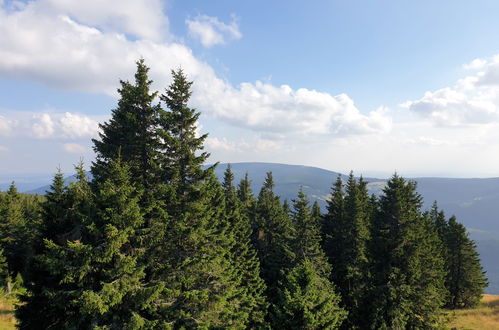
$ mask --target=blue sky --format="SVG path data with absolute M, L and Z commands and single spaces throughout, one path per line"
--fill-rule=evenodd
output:
M 338 171 L 386 177 L 395 171 L 407 176 L 499 177 L 499 20 L 499 1 L 240 1 L 118 0 L 102 1 L 38 0 L 29 2 L 0 0 L 0 180 L 21 179 L 35 174 L 50 175 L 59 167 L 68 174 L 81 157 L 89 165 L 93 158 L 90 139 L 97 135 L 97 123 L 107 120 L 117 101 L 116 89 L 120 79 L 132 79 L 137 58 L 143 57 L 151 68 L 155 88 L 161 91 L 169 84 L 169 70 L 181 66 L 194 82 L 192 105 L 202 112 L 199 131 L 211 133 L 205 144 L 213 162 L 265 161 L 309 165 Z

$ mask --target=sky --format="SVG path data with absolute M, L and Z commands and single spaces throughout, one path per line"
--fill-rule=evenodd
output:
M 73 173 L 73 165 L 83 159 L 88 168 L 94 158 L 91 139 L 98 137 L 98 123 L 106 121 L 117 104 L 120 80 L 132 81 L 138 59 L 143 58 L 149 67 L 154 89 L 162 93 L 171 81 L 170 70 L 181 67 L 194 83 L 190 105 L 201 112 L 198 131 L 209 134 L 204 148 L 211 153 L 210 162 L 238 162 L 253 161 L 308 165 L 346 173 L 350 171 L 368 176 L 387 177 L 395 172 L 408 177 L 433 176 L 458 177 L 499 177 L 499 0 L 445 0 L 435 1 L 377 0 L 255 1 L 157 0 L 50 0 L 16 1 L 0 0 L 0 180 L 28 178 L 53 174 L 59 168 L 66 173 Z

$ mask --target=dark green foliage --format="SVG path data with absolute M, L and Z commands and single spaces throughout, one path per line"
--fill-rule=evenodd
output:
M 150 86 L 152 82 L 148 77 L 149 68 L 145 65 L 143 60 L 138 60 L 134 84 L 127 81 L 120 81 L 122 87 L 117 91 L 120 95 L 117 108 L 112 111 L 112 117 L 108 122 L 99 125 L 102 132 L 98 133 L 100 139 L 93 139 L 96 159 L 92 167 L 92 173 L 97 180 L 105 179 L 106 171 L 109 162 L 120 157 L 123 162 L 127 163 L 130 168 L 131 176 L 135 184 L 140 184 L 146 192 L 156 185 L 159 179 L 157 172 L 159 155 L 157 150 L 160 142 L 156 129 L 160 110 L 159 105 L 153 104 L 158 92 L 150 92 Z
M 265 316 L 267 305 L 264 294 L 265 290 L 265 284 L 260 276 L 260 264 L 253 246 L 250 240 L 252 230 L 249 215 L 242 209 L 242 203 L 239 199 L 235 188 L 233 185 L 233 174 L 229 165 L 224 173 L 223 187 L 225 195 L 225 215 L 228 221 L 229 233 L 234 237 L 234 244 L 231 251 L 232 261 L 241 278 L 240 287 L 241 291 L 239 294 L 243 302 L 243 306 L 249 315 L 249 326 L 254 327 L 262 324 Z
M 331 190 L 331 195 L 327 205 L 327 212 L 324 218 L 322 226 L 323 238 L 323 247 L 327 257 L 328 257 L 330 263 L 336 265 L 342 257 L 341 255 L 342 247 L 341 243 L 343 240 L 344 234 L 343 232 L 345 215 L 345 205 L 344 198 L 343 183 L 340 176 L 338 176 Z
M 163 143 L 160 148 L 162 155 L 161 162 L 162 178 L 166 184 L 162 197 L 167 208 L 170 219 L 165 225 L 164 235 L 158 248 L 158 259 L 151 275 L 152 280 L 164 283 L 165 288 L 158 303 L 161 307 L 158 311 L 158 318 L 175 327 L 204 327 L 209 326 L 242 328 L 248 321 L 250 311 L 254 306 L 250 307 L 241 295 L 241 273 L 232 262 L 235 242 L 225 215 L 225 199 L 223 190 L 213 174 L 213 169 L 204 170 L 202 166 L 209 154 L 197 152 L 203 149 L 203 142 L 207 135 L 196 137 L 196 127 L 199 113 L 188 107 L 191 84 L 181 70 L 172 72 L 173 81 L 161 98 L 168 108 L 161 111 L 160 125 L 160 136 Z
M 276 297 L 278 283 L 281 276 L 281 272 L 292 267 L 295 259 L 295 255 L 292 244 L 294 237 L 294 231 L 291 221 L 279 201 L 279 197 L 275 195 L 273 191 L 274 185 L 272 174 L 269 172 L 258 197 L 255 216 L 254 225 L 253 239 L 262 270 L 261 274 L 267 286 L 267 296 L 270 302 L 274 301 Z
M 279 304 L 276 309 L 274 318 L 275 328 L 280 329 L 335 329 L 339 327 L 346 316 L 346 312 L 339 306 L 339 297 L 334 292 L 334 286 L 325 278 L 318 273 L 315 269 L 315 265 L 309 261 L 303 260 L 289 271 L 283 279 L 282 284 L 278 292 L 278 298 Z
M 375 271 L 372 312 L 369 324 L 371 328 L 381 329 L 390 328 L 427 328 L 437 326 L 439 319 L 439 310 L 443 304 L 445 295 L 444 286 L 444 263 L 439 248 L 439 238 L 431 221 L 420 214 L 421 198 L 416 191 L 416 186 L 414 182 L 407 182 L 395 174 L 388 182 L 379 201 L 379 212 L 374 220 L 373 243 L 374 271 Z
M 333 265 L 332 280 L 337 286 L 342 298 L 342 304 L 349 313 L 345 324 L 346 328 L 362 328 L 366 326 L 365 312 L 370 303 L 368 294 L 371 285 L 369 252 L 370 232 L 370 224 L 372 220 L 372 210 L 365 182 L 361 179 L 357 182 L 351 173 L 347 182 L 345 192 L 340 178 L 334 183 L 332 196 L 328 204 L 328 212 L 324 218 L 326 234 L 326 250 Z
M 161 147 L 162 155 L 162 179 L 173 188 L 169 197 L 169 210 L 173 210 L 173 214 L 183 212 L 183 206 L 197 198 L 199 187 L 206 175 L 206 171 L 201 167 L 209 156 L 206 152 L 197 153 L 203 149 L 203 143 L 208 134 L 197 137 L 196 133 L 197 123 L 200 113 L 188 106 L 188 102 L 191 95 L 190 89 L 192 84 L 187 78 L 181 69 L 172 72 L 173 82 L 159 98 L 166 104 L 167 109 L 160 112 L 160 138 L 164 141 Z
M 441 249 L 444 260 L 446 275 L 445 279 L 446 295 L 445 305 L 449 308 L 469 308 L 476 307 L 480 300 L 484 289 L 488 284 L 485 274 L 481 265 L 479 256 L 476 250 L 476 245 L 469 237 L 464 226 L 458 222 L 454 216 L 447 221 L 444 212 L 438 209 L 437 203 L 435 201 L 430 211 L 426 214 L 432 222 L 441 240 Z
M 241 328 L 247 321 L 248 315 L 246 310 L 242 306 L 242 297 L 237 297 L 240 292 L 238 271 L 231 262 L 232 258 L 231 251 L 234 243 L 232 235 L 228 235 L 227 222 L 224 221 L 224 198 L 223 191 L 211 172 L 207 174 L 207 180 L 199 192 L 201 197 L 181 206 L 185 211 L 168 224 L 165 237 L 165 243 L 162 247 L 163 268 L 156 271 L 155 278 L 164 282 L 166 287 L 161 297 L 160 303 L 162 307 L 158 312 L 160 318 L 176 327 L 183 327 L 187 328 L 212 326 Z
M 45 237 L 40 235 L 39 240 L 34 242 L 35 254 L 26 273 L 26 284 L 28 293 L 20 297 L 22 304 L 15 310 L 21 329 L 55 329 L 76 327 L 75 323 L 78 315 L 78 310 L 73 302 L 79 298 L 77 285 L 66 276 L 65 271 L 67 257 L 62 257 L 56 252 L 58 248 L 62 249 L 72 244 L 77 248 L 81 238 L 81 232 L 85 225 L 90 223 L 91 215 L 94 209 L 91 190 L 82 167 L 77 167 L 77 181 L 61 191 L 58 176 L 54 177 L 53 189 L 42 206 L 43 210 L 41 233 L 46 233 Z M 59 230 L 53 232 L 43 231 L 46 222 Z M 54 202 L 59 196 L 64 196 L 60 205 Z M 59 216 L 59 219 L 47 218 L 52 216 Z
M 448 222 L 436 206 L 427 214 L 420 214 L 421 201 L 414 184 L 394 175 L 379 199 L 368 196 L 366 181 L 350 176 L 345 186 L 339 176 L 333 186 L 327 214 L 322 217 L 317 201 L 312 207 L 301 189 L 291 206 L 275 195 L 272 174 L 268 173 L 256 201 L 247 174 L 235 189 L 234 175 L 228 166 L 222 185 L 214 175 L 215 167 L 203 168 L 208 155 L 202 148 L 207 135 L 198 136 L 196 132 L 200 113 L 188 106 L 192 84 L 181 70 L 172 71 L 172 83 L 160 97 L 161 104 L 154 104 L 157 93 L 150 90 L 149 69 L 140 59 L 133 84 L 121 80 L 120 99 L 109 121 L 101 125 L 99 140 L 93 140 L 97 158 L 92 167 L 93 181 L 89 183 L 82 165 L 77 166 L 77 181 L 65 187 L 62 173 L 58 172 L 42 204 L 35 197 L 19 195 L 13 184 L 8 192 L 0 195 L 0 280 L 9 283 L 14 275 L 19 286 L 24 281 L 28 291 L 22 292 L 16 314 L 22 329 L 254 329 L 258 328 L 298 329 L 371 328 L 375 329 L 428 328 L 438 326 L 440 308 L 446 298 L 450 308 L 474 306 L 487 283 L 474 244 L 468 237 L 464 228 L 453 217 Z
M 44 237 L 44 247 L 35 257 L 29 287 L 32 293 L 21 298 L 25 303 L 16 311 L 22 328 L 74 329 L 102 327 L 114 329 L 135 328 L 137 324 L 146 325 L 155 323 L 144 318 L 142 314 L 147 315 L 154 299 L 162 287 L 146 286 L 143 281 L 144 275 L 144 267 L 138 263 L 139 251 L 134 247 L 135 231 L 141 226 L 143 221 L 138 204 L 138 194 L 130 183 L 128 168 L 119 161 L 110 163 L 110 170 L 106 180 L 95 185 L 95 192 L 91 191 L 82 168 L 77 168 L 79 181 L 61 192 L 58 176 L 54 179 L 53 189 L 44 205 L 45 216 L 60 215 L 62 219 L 57 227 L 55 219 L 47 219 L 50 227 L 59 230 L 48 237 Z M 54 201 L 59 196 L 65 196 L 64 202 L 56 210 Z M 66 233 L 59 225 L 65 221 Z
M 150 312 L 155 309 L 153 303 L 162 289 L 162 285 L 153 285 L 144 283 L 144 265 L 139 264 L 140 254 L 144 252 L 137 248 L 136 231 L 143 226 L 143 218 L 140 211 L 139 204 L 140 193 L 131 184 L 128 166 L 118 161 L 111 162 L 108 177 L 105 181 L 96 183 L 95 200 L 95 211 L 90 222 L 82 232 L 81 242 L 73 242 L 57 250 L 61 257 L 71 256 L 64 267 L 68 281 L 72 280 L 79 287 L 80 295 L 77 305 L 82 322 L 90 327 L 98 326 L 115 329 L 134 328 L 149 328 L 158 322 L 147 318 Z
M 293 243 L 293 248 L 295 255 L 294 265 L 283 277 L 279 282 L 277 300 L 274 305 L 272 317 L 275 328 L 292 329 L 331 329 L 339 327 L 346 315 L 345 311 L 339 307 L 339 296 L 335 292 L 334 286 L 328 279 L 331 268 L 320 245 L 321 240 L 319 218 L 313 215 L 309 207 L 309 202 L 301 189 L 293 203 L 292 218 L 295 229 L 295 235 Z
M 0 249 L 3 250 L 4 256 L 7 260 L 9 274 L 14 277 L 19 273 L 23 273 L 27 265 L 27 261 L 31 254 L 31 243 L 33 239 L 34 231 L 38 221 L 38 207 L 30 196 L 22 195 L 18 192 L 13 182 L 5 194 L 0 195 Z
M 295 259 L 297 263 L 304 261 L 308 261 L 313 265 L 314 269 L 318 274 L 326 279 L 329 278 L 331 270 L 331 265 L 329 264 L 320 244 L 321 242 L 320 224 L 317 215 L 313 215 L 309 207 L 309 202 L 302 190 L 299 190 L 297 199 L 293 200 L 292 218 L 295 230 L 295 236 L 293 244 L 293 248 L 295 255 Z
M 480 301 L 484 289 L 488 284 L 486 277 L 480 262 L 479 256 L 476 250 L 476 245 L 469 237 L 464 226 L 456 221 L 456 217 L 450 217 L 448 224 L 448 228 L 446 238 L 446 242 L 448 254 L 448 271 L 447 282 L 449 293 L 448 307 L 453 308 L 469 308 L 476 307 Z

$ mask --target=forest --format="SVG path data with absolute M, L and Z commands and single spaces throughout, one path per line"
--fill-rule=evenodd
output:
M 91 179 L 82 163 L 76 165 L 77 180 L 67 185 L 60 170 L 55 175 L 50 189 L 44 196 L 19 193 L 13 183 L 8 191 L 0 194 L 0 278 L 5 291 L 20 296 L 16 314 L 19 329 L 424 329 L 442 327 L 444 310 L 477 306 L 488 283 L 474 243 L 454 216 L 449 217 L 435 204 L 426 212 L 415 184 L 394 173 L 379 196 L 369 195 L 366 181 L 351 174 L 348 179 L 332 178 L 331 193 L 325 213 L 300 190 L 292 201 L 283 200 L 275 194 L 272 173 L 268 174 L 259 192 L 253 192 L 249 175 L 237 183 L 229 165 L 220 183 L 214 173 L 216 165 L 205 167 L 209 154 L 203 151 L 204 135 L 197 135 L 198 110 L 189 107 L 192 83 L 181 69 L 172 71 L 172 82 L 162 93 L 151 90 L 149 68 L 139 59 L 134 82 L 120 81 L 119 99 L 109 121 L 100 124 L 100 136 L 92 141 L 96 157 L 91 166 Z

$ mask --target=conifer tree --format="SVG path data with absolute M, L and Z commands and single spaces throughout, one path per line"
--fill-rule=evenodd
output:
M 260 191 L 257 202 L 253 236 L 254 244 L 259 258 L 262 271 L 261 274 L 267 286 L 267 296 L 270 303 L 274 302 L 276 298 L 278 282 L 281 277 L 281 272 L 292 267 L 295 257 L 292 244 L 294 236 L 293 227 L 290 219 L 283 209 L 278 196 L 274 195 L 274 184 L 272 174 L 273 173 L 269 172 Z
M 322 229 L 323 223 L 321 211 L 320 207 L 317 201 L 314 201 L 311 211 L 312 219 L 313 217 L 318 225 L 319 223 L 319 229 Z M 321 237 L 321 243 L 322 241 L 322 235 Z
M 458 222 L 454 216 L 449 219 L 446 240 L 448 255 L 448 271 L 447 282 L 449 293 L 448 307 L 453 308 L 469 308 L 476 307 L 480 301 L 484 289 L 489 285 L 480 262 L 479 255 L 476 250 L 476 245 L 469 237 L 464 226 Z
M 292 218 L 295 230 L 295 235 L 293 245 L 296 261 L 307 260 L 314 266 L 314 270 L 321 276 L 327 279 L 329 278 L 331 270 L 331 266 L 328 262 L 324 252 L 320 244 L 321 242 L 320 224 L 317 217 L 313 215 L 309 206 L 309 201 L 301 188 L 298 193 L 297 199 L 293 200 L 293 205 Z
M 59 231 L 44 239 L 45 246 L 35 258 L 34 276 L 30 278 L 35 285 L 31 287 L 31 294 L 24 297 L 26 304 L 19 307 L 18 314 L 22 328 L 65 328 L 69 329 L 92 328 L 143 328 L 155 325 L 155 320 L 147 319 L 153 309 L 152 303 L 161 290 L 161 286 L 147 286 L 144 282 L 144 266 L 139 263 L 140 249 L 136 249 L 136 230 L 141 227 L 143 220 L 138 204 L 140 195 L 130 183 L 130 174 L 127 166 L 117 160 L 110 163 L 105 181 L 94 183 L 95 192 L 91 191 L 82 167 L 77 168 L 79 180 L 65 191 L 61 191 L 60 175 L 56 175 L 50 197 L 45 205 L 46 215 L 59 215 L 62 221 L 48 221 L 49 227 Z M 58 205 L 52 203 L 63 195 L 65 199 Z M 66 226 L 66 233 L 63 232 L 63 222 Z M 67 222 L 72 218 L 74 223 Z
M 345 209 L 335 211 L 335 204 L 331 203 L 327 217 L 328 221 L 339 224 L 342 228 L 336 229 L 337 234 L 332 236 L 333 244 L 339 251 L 331 253 L 334 257 L 332 261 L 334 266 L 332 276 L 333 282 L 338 286 L 342 299 L 342 304 L 349 313 L 345 326 L 349 329 L 366 327 L 364 314 L 369 303 L 367 295 L 370 289 L 370 264 L 368 247 L 370 239 L 370 228 L 371 215 L 368 195 L 365 182 L 361 178 L 358 183 L 351 172 L 346 185 L 343 203 L 337 202 Z M 334 217 L 340 215 L 339 219 Z
M 161 164 L 163 180 L 170 185 L 171 189 L 168 196 L 169 202 L 168 208 L 173 214 L 182 213 L 187 205 L 192 201 L 198 198 L 199 185 L 203 182 L 207 172 L 202 166 L 210 155 L 202 150 L 207 134 L 198 137 L 196 132 L 197 128 L 197 120 L 201 114 L 194 109 L 189 107 L 188 103 L 191 96 L 191 90 L 192 83 L 187 78 L 181 69 L 172 72 L 173 81 L 160 98 L 167 108 L 160 111 L 160 136 L 163 141 L 161 146 L 162 156 L 162 164 Z
M 225 209 L 223 191 L 215 177 L 212 168 L 206 170 L 201 167 L 209 155 L 205 152 L 201 152 L 206 135 L 196 137 L 196 127 L 199 113 L 188 106 L 192 82 L 188 81 L 182 70 L 172 71 L 173 81 L 160 98 L 167 107 L 160 112 L 159 130 L 162 143 L 160 147 L 161 155 L 161 175 L 166 185 L 162 197 L 167 209 L 170 220 L 165 225 L 164 236 L 158 248 L 157 262 L 151 276 L 151 280 L 165 283 L 165 289 L 158 303 L 161 307 L 158 311 L 158 318 L 176 328 L 212 327 L 227 327 L 242 328 L 248 321 L 248 314 L 244 309 L 241 297 L 237 296 L 240 291 L 240 280 L 238 272 L 231 263 L 231 253 L 234 243 L 234 238 L 228 234 L 228 225 L 224 215 Z
M 342 248 L 341 243 L 344 239 L 345 235 L 344 233 L 345 223 L 344 225 L 345 217 L 344 215 L 345 211 L 344 198 L 343 183 L 340 175 L 339 174 L 331 189 L 331 196 L 327 203 L 327 212 L 324 216 L 322 225 L 323 241 L 323 247 L 330 264 L 334 265 L 339 262 L 341 256 L 340 252 Z
M 255 226 L 255 216 L 256 200 L 253 194 L 251 187 L 251 182 L 249 178 L 248 173 L 246 173 L 243 179 L 241 179 L 237 187 L 237 196 L 241 206 L 241 211 L 249 220 L 252 230 Z
M 445 307 L 449 307 L 452 305 L 451 300 L 451 296 L 449 291 L 451 280 L 450 263 L 451 265 L 448 236 L 449 228 L 448 222 L 446 219 L 445 213 L 439 209 L 436 201 L 434 201 L 430 210 L 425 212 L 424 216 L 428 218 L 432 224 L 438 235 L 440 240 L 438 243 L 444 263 L 445 278 L 444 282 L 445 286 L 445 292 L 444 297 Z
M 444 263 L 439 248 L 439 239 L 435 229 L 429 220 L 421 214 L 420 210 L 422 202 L 421 197 L 416 191 L 416 183 L 408 182 L 395 174 L 388 182 L 379 201 L 379 213 L 375 218 L 373 236 L 374 240 L 373 245 L 374 269 L 375 273 L 373 297 L 373 308 L 369 323 L 370 327 L 378 329 L 393 328 L 430 328 L 438 325 L 441 307 L 444 299 Z
M 76 167 L 77 173 L 77 181 L 65 188 L 61 173 L 56 174 L 51 189 L 47 194 L 47 199 L 42 205 L 42 220 L 39 238 L 34 244 L 34 255 L 29 263 L 30 266 L 25 274 L 25 282 L 28 292 L 20 297 L 21 303 L 15 312 L 21 329 L 55 329 L 75 327 L 72 320 L 76 318 L 79 313 L 74 303 L 79 297 L 77 285 L 67 277 L 65 259 L 54 253 L 55 249 L 66 247 L 72 242 L 77 242 L 81 240 L 82 229 L 89 224 L 90 217 L 94 210 L 91 191 L 82 165 Z
M 339 305 L 339 296 L 334 293 L 335 288 L 331 282 L 326 278 L 322 276 L 315 269 L 312 261 L 302 260 L 284 276 L 280 287 L 278 291 L 278 304 L 275 310 L 274 323 L 276 324 L 275 328 L 282 329 L 337 329 L 346 317 L 346 313 Z
M 334 286 L 329 280 L 331 268 L 321 247 L 320 225 L 317 216 L 313 216 L 309 207 L 309 203 L 301 188 L 297 197 L 293 202 L 292 218 L 296 233 L 293 243 L 293 248 L 295 252 L 295 259 L 293 267 L 279 282 L 278 293 L 278 301 L 274 304 L 273 321 L 275 327 L 307 329 L 331 329 L 339 327 L 346 315 L 345 311 L 339 307 L 340 298 L 335 292 Z
M 121 81 L 121 88 L 117 90 L 120 96 L 117 108 L 112 111 L 112 117 L 108 122 L 99 125 L 100 129 L 99 139 L 93 139 L 96 159 L 92 167 L 92 173 L 98 180 L 105 175 L 109 162 L 118 158 L 130 166 L 132 183 L 141 185 L 146 194 L 143 199 L 149 198 L 149 193 L 158 183 L 158 168 L 159 157 L 158 150 L 160 143 L 157 128 L 160 109 L 158 104 L 153 103 L 158 93 L 149 91 L 152 82 L 148 77 L 149 68 L 145 64 L 143 58 L 137 62 L 137 70 L 135 74 L 135 82 Z
M 23 201 L 14 183 L 12 183 L 0 203 L 0 248 L 3 249 L 8 266 L 9 274 L 13 276 L 24 271 L 26 263 L 30 253 L 30 229 L 25 216 L 25 210 L 23 206 Z
M 228 219 L 229 233 L 234 237 L 234 245 L 231 252 L 232 262 L 238 271 L 241 277 L 240 288 L 241 290 L 240 295 L 243 301 L 244 307 L 249 315 L 249 327 L 254 327 L 262 324 L 265 316 L 267 305 L 265 297 L 265 284 L 260 276 L 260 264 L 253 246 L 250 240 L 252 231 L 249 216 L 243 209 L 235 188 L 233 184 L 234 176 L 229 164 L 224 173 L 223 187 L 225 195 L 225 215 Z

